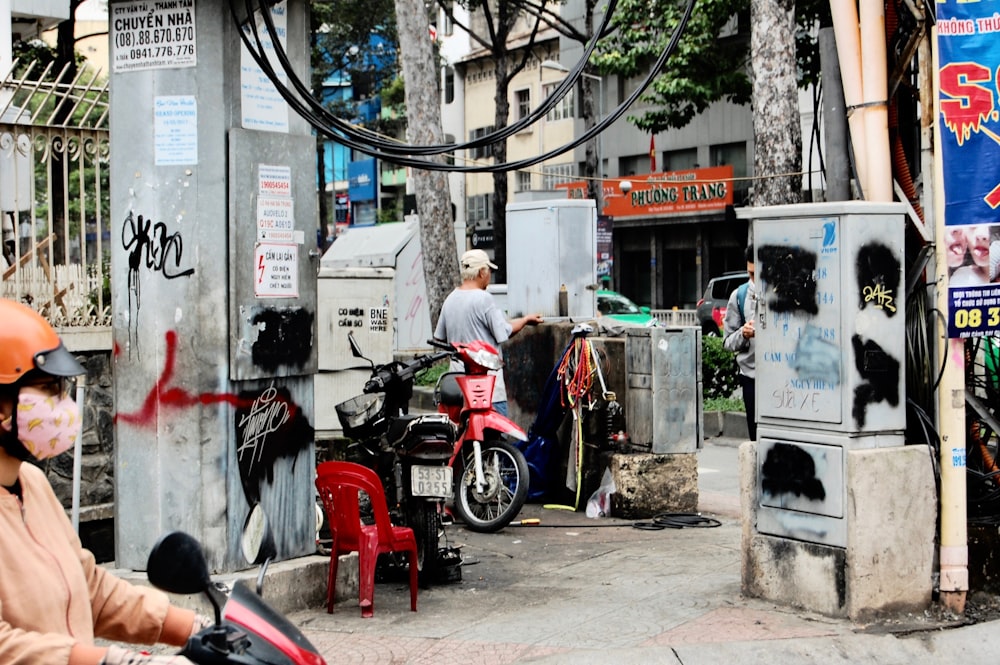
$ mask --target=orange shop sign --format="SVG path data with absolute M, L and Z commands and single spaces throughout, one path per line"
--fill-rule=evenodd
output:
M 667 172 L 624 178 L 606 179 L 602 182 L 604 207 L 601 214 L 617 217 L 629 217 L 687 213 L 720 210 L 733 203 L 733 169 L 731 165 Z M 555 185 L 557 189 L 566 189 L 568 198 L 585 198 L 587 194 L 587 182 L 579 181 Z M 626 195 L 619 185 L 624 181 L 630 181 L 632 188 Z

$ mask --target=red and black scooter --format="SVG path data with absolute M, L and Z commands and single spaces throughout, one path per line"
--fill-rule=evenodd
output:
M 529 479 L 529 469 L 522 452 L 506 439 L 528 440 L 525 431 L 508 418 L 493 410 L 492 399 L 496 376 L 488 372 L 502 368 L 502 361 L 496 348 L 483 341 L 450 344 L 428 339 L 433 346 L 451 351 L 453 358 L 463 364 L 464 372 L 449 372 L 441 376 L 435 389 L 435 400 L 439 412 L 446 414 L 458 427 L 458 436 L 450 463 L 455 470 L 455 486 L 454 507 L 468 529 L 479 532 L 495 532 L 509 524 L 519 513 L 527 498 Z
M 326 665 L 326 661 L 296 626 L 264 602 L 260 594 L 268 563 L 275 554 L 274 542 L 261 509 L 257 505 L 248 518 L 243 537 L 244 554 L 250 563 L 262 564 L 257 581 L 256 592 L 243 582 L 237 582 L 228 594 L 212 582 L 201 546 L 195 538 L 183 532 L 175 531 L 164 535 L 154 546 L 148 559 L 147 574 L 152 585 L 169 592 L 187 595 L 205 593 L 214 608 L 215 625 L 195 634 L 179 653 L 198 665 Z

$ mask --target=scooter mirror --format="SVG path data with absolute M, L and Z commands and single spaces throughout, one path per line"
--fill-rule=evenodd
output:
M 353 335 L 353 331 L 348 331 L 348 339 L 351 350 L 354 357 L 360 358 L 364 358 L 363 353 L 361 350 L 359 345 Z
M 265 513 L 261 504 L 256 504 L 251 510 L 246 519 L 242 533 L 241 544 L 244 557 L 248 563 L 258 565 L 276 556 L 277 552 L 275 542 Z
M 172 593 L 183 594 L 193 594 L 205 591 L 211 583 L 206 561 L 200 545 L 197 540 L 187 533 L 176 531 L 162 536 L 153 547 L 148 558 L 147 569 L 147 577 L 153 586 Z

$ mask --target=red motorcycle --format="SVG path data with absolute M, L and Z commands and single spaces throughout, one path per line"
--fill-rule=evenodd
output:
M 298 628 L 264 601 L 262 597 L 262 587 L 268 565 L 276 554 L 274 539 L 262 509 L 258 504 L 251 512 L 246 521 L 241 542 L 244 555 L 249 563 L 260 565 L 255 592 L 245 581 L 237 581 L 228 594 L 222 586 L 212 581 L 201 546 L 195 538 L 183 532 L 175 531 L 164 535 L 154 546 L 147 562 L 147 575 L 153 586 L 177 594 L 190 595 L 204 593 L 214 608 L 214 625 L 194 635 L 179 653 L 198 665 L 327 665 L 323 657 Z
M 458 437 L 450 464 L 455 470 L 454 507 L 468 529 L 479 532 L 495 532 L 506 526 L 515 518 L 526 501 L 529 481 L 529 469 L 522 452 L 505 439 L 510 438 L 526 441 L 528 436 L 517 424 L 493 409 L 492 399 L 496 376 L 488 372 L 502 368 L 502 361 L 496 348 L 483 341 L 449 344 L 434 340 L 427 341 L 435 347 L 451 351 L 453 358 L 463 364 L 464 372 L 449 372 L 442 375 L 435 389 L 435 402 L 440 413 L 446 414 L 458 427 Z

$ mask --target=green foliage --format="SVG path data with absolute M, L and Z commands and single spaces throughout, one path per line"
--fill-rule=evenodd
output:
M 708 398 L 703 401 L 703 412 L 713 411 L 736 412 L 745 412 L 745 407 L 744 403 L 741 399 L 731 398 Z
M 446 372 L 450 366 L 450 362 L 446 359 L 441 361 L 435 365 L 418 372 L 415 378 L 415 385 L 420 386 L 435 386 L 440 376 Z
M 702 359 L 703 399 L 730 398 L 738 385 L 738 370 L 733 353 L 723 347 L 722 338 L 714 336 L 702 336 Z
M 683 127 L 715 101 L 724 100 L 739 104 L 749 104 L 751 99 L 749 39 L 750 0 L 699 0 L 675 51 L 641 98 L 653 107 L 642 115 L 627 117 L 640 129 L 654 133 Z M 611 23 L 616 30 L 602 41 L 592 61 L 602 74 L 616 74 L 626 77 L 644 77 L 649 68 L 667 47 L 673 30 L 682 16 L 684 5 L 673 0 L 620 0 Z M 818 79 L 819 60 L 814 28 L 818 24 L 829 24 L 829 5 L 819 0 L 800 0 L 796 5 L 797 33 L 796 44 L 801 86 L 813 83 Z M 738 22 L 739 30 L 734 30 L 732 21 Z M 727 36 L 719 37 L 725 27 Z

